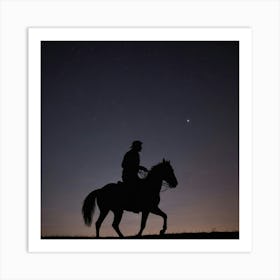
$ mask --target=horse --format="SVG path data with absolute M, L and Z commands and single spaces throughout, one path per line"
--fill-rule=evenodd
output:
M 142 212 L 140 232 L 135 236 L 140 237 L 146 225 L 146 223 L 149 213 L 161 216 L 163 219 L 163 226 L 159 233 L 162 235 L 166 232 L 167 226 L 167 215 L 158 207 L 160 200 L 160 193 L 163 181 L 165 181 L 169 188 L 175 188 L 178 184 L 177 180 L 170 162 L 163 159 L 163 161 L 152 167 L 145 179 L 139 179 L 139 182 L 134 187 L 126 185 L 123 183 L 110 183 L 101 188 L 93 191 L 87 195 L 83 202 L 82 211 L 84 222 L 86 226 L 91 226 L 96 202 L 100 210 L 100 214 L 96 222 L 96 238 L 99 238 L 101 225 L 110 210 L 114 213 L 114 218 L 112 226 L 120 238 L 124 237 L 119 228 L 119 226 L 124 210 L 137 213 Z

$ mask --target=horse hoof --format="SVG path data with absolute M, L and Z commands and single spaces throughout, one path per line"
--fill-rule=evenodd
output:
M 165 232 L 165 230 L 161 230 L 160 233 L 160 235 L 163 235 Z

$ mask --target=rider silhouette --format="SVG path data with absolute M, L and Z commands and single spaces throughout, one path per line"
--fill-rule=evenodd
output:
M 122 179 L 125 184 L 133 184 L 137 183 L 141 180 L 138 176 L 138 174 L 139 170 L 148 171 L 146 167 L 140 166 L 140 158 L 139 153 L 142 149 L 142 142 L 140 141 L 133 141 L 133 142 L 130 148 L 131 148 L 124 156 L 122 163 L 122 169 L 123 167 L 122 175 Z

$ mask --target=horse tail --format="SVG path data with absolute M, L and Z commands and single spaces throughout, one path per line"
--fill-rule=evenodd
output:
M 92 222 L 92 217 L 94 213 L 95 207 L 95 201 L 97 196 L 98 190 L 95 190 L 88 194 L 88 195 L 84 200 L 82 208 L 82 212 L 85 225 L 90 226 L 91 226 Z

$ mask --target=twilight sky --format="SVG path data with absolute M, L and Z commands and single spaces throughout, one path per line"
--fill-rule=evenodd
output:
M 88 228 L 83 223 L 81 209 L 83 200 L 89 192 L 121 178 L 121 161 L 133 140 L 142 140 L 141 164 L 149 168 L 161 161 L 163 157 L 170 160 L 179 183 L 177 187 L 161 193 L 160 207 L 168 216 L 168 232 L 182 232 L 239 230 L 239 154 L 238 149 L 239 133 L 239 42 L 205 41 L 155 42 L 147 41 L 123 42 L 119 41 L 95 42 L 65 42 L 44 41 L 41 48 L 42 62 L 42 207 L 42 235 L 95 235 L 95 227 Z M 125 211 L 120 226 L 121 231 L 126 235 L 136 234 L 139 230 L 141 215 Z M 162 223 L 161 217 L 150 214 L 144 234 L 160 232 Z M 101 226 L 101 235 L 117 236 L 111 226 L 113 216 L 111 212 Z M 94 216 L 94 223 L 98 216 L 98 209 Z

